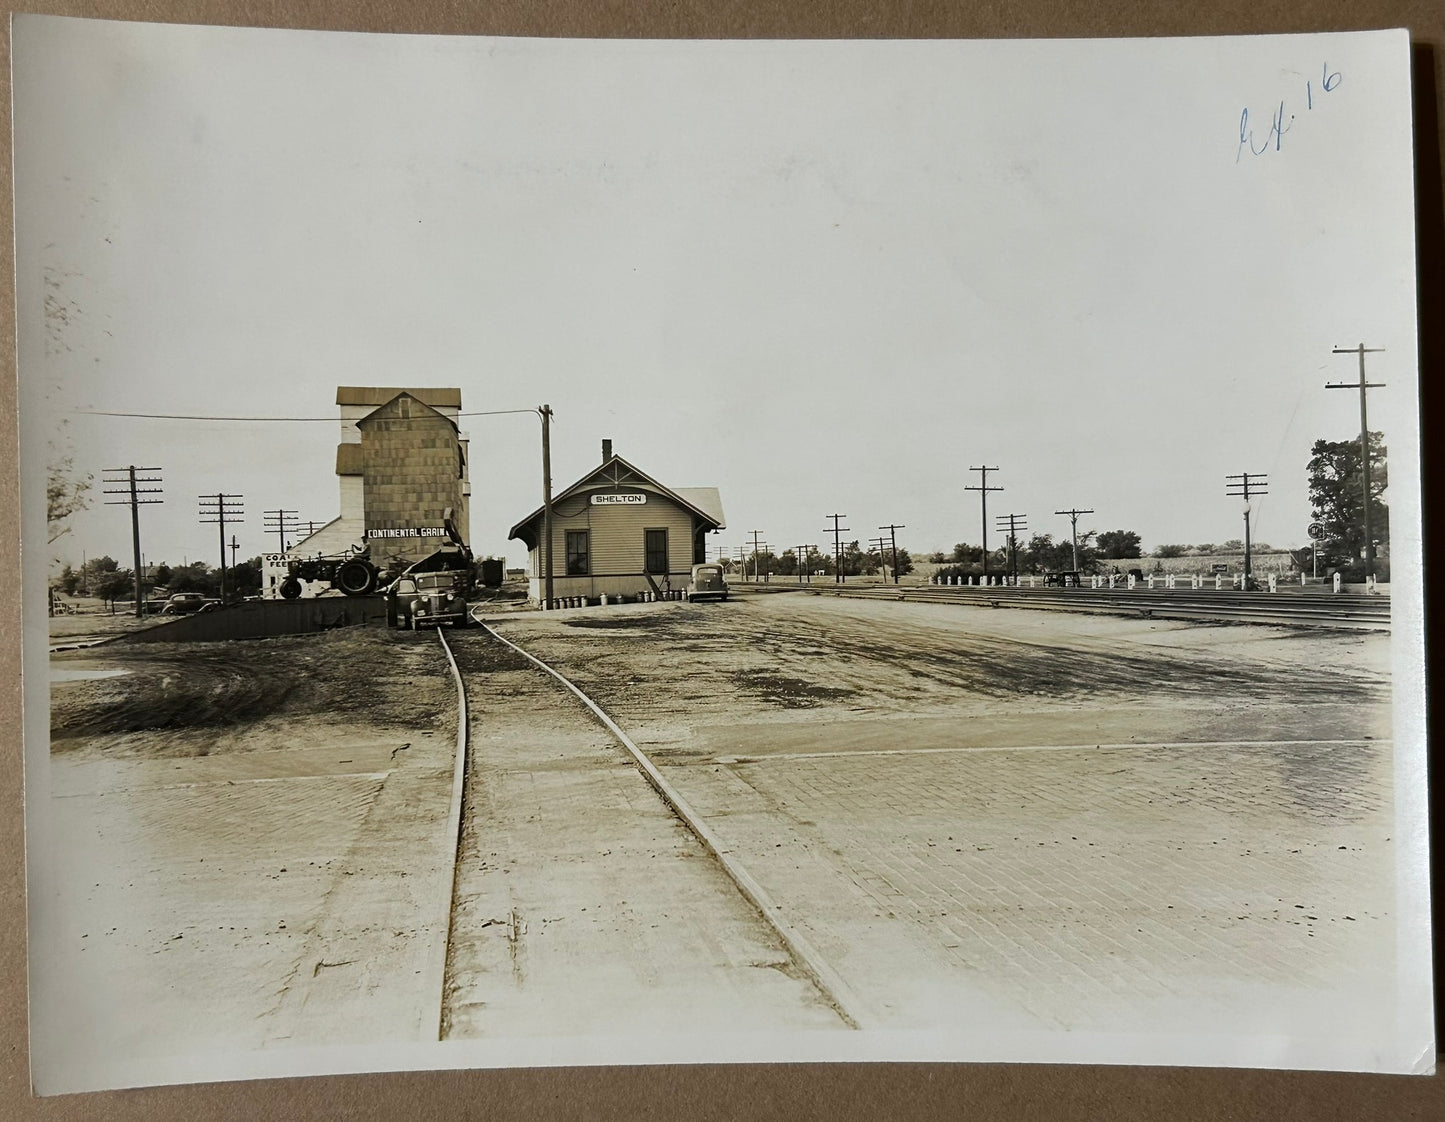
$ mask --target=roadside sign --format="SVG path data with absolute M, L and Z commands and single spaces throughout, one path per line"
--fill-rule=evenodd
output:
M 1307 529 L 1308 536 L 1312 539 L 1317 540 L 1323 537 L 1324 533 L 1324 526 L 1318 521 L 1310 523 Z

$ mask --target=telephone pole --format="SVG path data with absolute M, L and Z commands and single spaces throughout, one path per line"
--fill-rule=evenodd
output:
M 1055 515 L 1065 515 L 1071 517 L 1071 534 L 1073 565 L 1075 573 L 1080 572 L 1079 554 L 1077 540 L 1077 520 L 1080 515 L 1095 513 L 1092 509 L 1087 510 L 1072 509 L 1065 511 L 1055 511 Z
M 200 504 L 198 519 L 202 524 L 218 524 L 220 548 L 220 599 L 224 605 L 226 599 L 226 545 L 225 528 L 228 522 L 233 524 L 243 522 L 242 513 L 243 496 L 239 494 L 215 493 L 217 494 L 197 496 Z
M 543 609 L 548 611 L 554 607 L 553 540 L 552 523 L 552 489 L 550 447 L 550 425 L 553 414 L 549 404 L 543 404 L 538 409 L 542 424 L 543 507 L 543 540 L 540 559 L 544 567 Z
M 798 576 L 800 584 L 804 583 L 804 574 L 807 569 L 809 558 L 816 545 L 800 544 L 795 547 L 796 552 Z M 807 573 L 807 582 L 811 584 L 811 572 L 810 569 Z
M 1015 585 L 1018 581 L 1017 562 L 1017 536 L 1018 532 L 1027 530 L 1025 515 L 1011 513 L 1006 515 L 996 515 L 999 530 L 1007 530 L 1009 572 Z
M 295 510 L 279 510 L 263 511 L 264 532 L 269 533 L 273 532 L 277 533 L 280 546 L 279 552 L 284 554 L 288 547 L 286 539 L 286 534 L 299 529 L 300 523 Z
M 1250 500 L 1252 496 L 1267 494 L 1267 473 L 1243 473 L 1227 476 L 1227 495 L 1243 498 L 1244 536 L 1245 549 L 1243 583 L 1242 590 L 1248 591 L 1252 582 L 1250 523 L 1251 505 Z
M 899 580 L 896 535 L 896 529 L 906 528 L 905 524 L 889 524 L 878 528 L 889 531 L 892 557 L 893 583 L 898 584 Z
M 838 525 L 841 519 L 847 517 L 847 514 L 834 514 L 826 516 L 833 521 L 832 531 L 835 538 L 835 583 L 845 583 L 841 560 L 841 533 L 848 532 L 849 528 Z
M 989 487 L 986 482 L 987 474 L 991 471 L 999 470 L 997 466 L 969 467 L 969 471 L 976 471 L 980 473 L 981 482 L 979 486 L 966 486 L 964 490 L 979 491 L 981 499 L 982 529 L 983 540 L 982 545 L 983 573 L 986 585 L 988 573 L 987 522 L 987 493 L 991 491 L 1002 491 L 1003 487 L 997 486 Z
M 111 489 L 106 489 L 104 493 L 126 496 L 116 500 L 106 500 L 106 505 L 128 505 L 131 509 L 134 560 L 133 567 L 135 586 L 135 611 L 137 618 L 141 618 L 145 612 L 142 586 L 143 574 L 138 512 L 140 505 L 159 504 L 165 500 L 158 498 L 143 498 L 142 495 L 157 495 L 163 492 L 162 487 L 142 487 L 141 484 L 158 484 L 162 482 L 159 472 L 163 469 L 130 465 L 125 468 L 107 469 L 105 474 L 112 477 L 104 479 L 103 483 L 121 485 Z M 155 474 L 137 475 L 138 472 Z
M 1363 481 L 1363 505 L 1365 564 L 1367 580 L 1374 578 L 1375 564 L 1375 553 L 1372 529 L 1372 505 L 1370 455 L 1366 397 L 1368 388 L 1384 388 L 1385 383 L 1368 383 L 1365 374 L 1365 354 L 1380 353 L 1386 348 L 1368 348 L 1362 343 L 1355 348 L 1333 348 L 1333 354 L 1357 354 L 1359 362 L 1359 380 L 1353 383 L 1327 383 L 1325 389 L 1359 389 L 1361 428 L 1360 444 Z
M 760 563 L 761 557 L 759 540 L 761 531 L 755 529 L 749 532 L 753 539 L 754 581 L 760 580 Z
M 888 564 L 885 551 L 888 539 L 881 536 L 877 538 L 869 539 L 870 550 L 877 550 L 879 561 L 885 583 L 888 578 Z
M 238 547 L 238 542 L 236 537 L 233 532 L 230 543 L 231 557 L 231 567 L 234 571 L 238 564 L 236 558 Z

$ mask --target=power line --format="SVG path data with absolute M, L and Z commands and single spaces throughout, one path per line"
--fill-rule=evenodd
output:
M 307 423 L 320 422 L 337 423 L 340 418 L 336 415 L 320 417 L 237 416 L 223 415 L 190 415 L 108 411 L 77 409 L 71 411 L 77 414 L 116 418 L 199 421 L 246 422 L 288 422 Z M 458 418 L 529 413 L 535 413 L 539 411 L 535 408 L 464 412 L 456 414 Z

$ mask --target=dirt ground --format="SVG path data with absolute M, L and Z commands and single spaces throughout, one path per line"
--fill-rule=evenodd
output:
M 53 753 L 102 753 L 109 756 L 205 755 L 262 748 L 275 741 L 264 734 L 299 718 L 327 717 L 330 722 L 387 729 L 432 726 L 455 707 L 454 691 L 436 673 L 437 645 L 433 637 L 380 629 L 352 629 L 265 640 L 207 643 L 131 644 L 121 641 L 100 647 L 52 654 L 51 731 Z
M 538 656 L 555 659 L 608 710 L 636 723 L 697 728 L 765 719 L 771 732 L 759 751 L 827 748 L 810 730 L 823 723 L 883 718 L 968 717 L 955 734 L 994 745 L 1011 728 L 1028 744 L 1035 730 L 1074 729 L 1074 738 L 1049 742 L 1258 739 L 1316 738 L 1331 725 L 1330 739 L 1389 737 L 1387 636 L 1258 626 L 1135 620 L 1019 610 L 838 600 L 804 594 L 773 594 L 720 604 L 632 605 L 502 621 L 506 634 L 537 643 Z M 682 734 L 666 749 L 688 755 L 696 742 Z
M 976 1030 L 1162 1032 L 1248 1033 L 1368 1056 L 1371 1041 L 1389 1034 L 1394 937 L 1389 637 L 1381 635 L 768 594 L 717 604 L 626 605 L 499 621 L 498 630 L 564 672 L 611 712 L 863 997 L 872 1027 L 933 1028 L 970 1038 L 973 1056 L 993 1045 Z
M 456 729 L 455 687 L 435 636 L 352 629 L 274 640 L 185 644 L 115 644 L 51 655 L 53 748 L 47 769 L 27 773 L 31 843 L 40 880 L 31 885 L 33 1038 L 37 1085 L 54 1090 L 128 1084 L 191 1054 L 337 1044 L 436 1040 L 453 860 L 448 831 Z

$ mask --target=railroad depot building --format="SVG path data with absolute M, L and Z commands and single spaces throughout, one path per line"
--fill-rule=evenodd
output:
M 706 534 L 726 528 L 719 492 L 713 487 L 668 488 L 613 452 L 610 439 L 602 442 L 602 464 L 554 497 L 552 504 L 553 590 L 554 597 L 635 597 L 644 592 L 684 588 L 690 578 L 692 565 L 706 560 Z M 535 602 L 544 598 L 543 508 L 538 509 L 513 526 L 508 537 L 521 540 L 529 551 L 529 594 Z
M 458 427 L 461 405 L 460 388 L 338 387 L 340 438 L 334 459 L 339 491 L 339 515 L 280 553 L 266 553 L 262 594 L 276 598 L 290 559 L 346 556 L 369 546 L 372 562 L 383 568 L 393 561 L 416 561 L 449 544 L 443 524 L 448 511 L 464 541 L 469 535 L 468 440 Z M 320 583 L 304 586 L 302 595 L 315 595 L 330 588 Z

